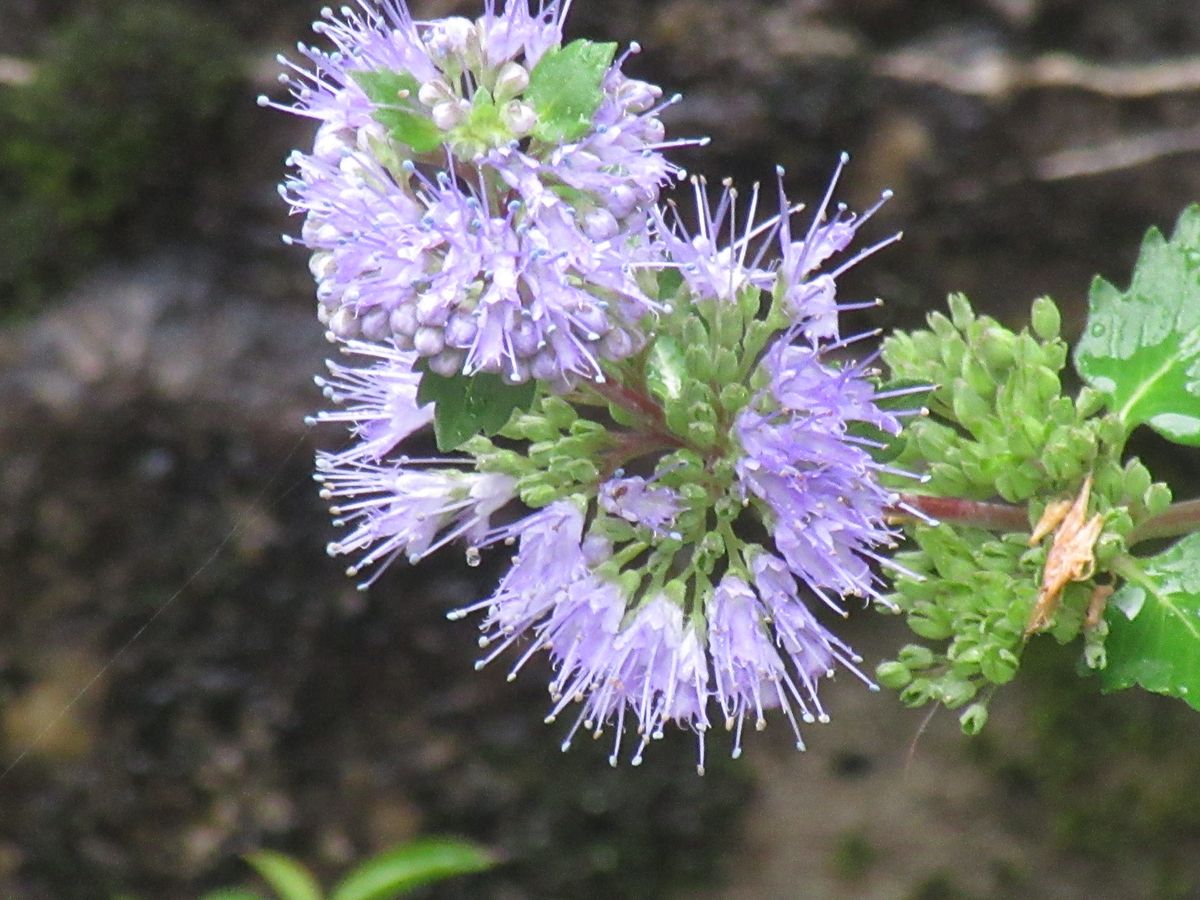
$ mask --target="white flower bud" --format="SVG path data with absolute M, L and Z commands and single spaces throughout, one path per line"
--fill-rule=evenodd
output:
M 425 82 L 421 85 L 418 92 L 418 100 L 427 107 L 433 107 L 442 102 L 455 99 L 455 95 L 447 82 L 443 79 L 439 78 Z
M 470 105 L 464 101 L 445 101 L 434 106 L 431 113 L 431 117 L 435 125 L 443 131 L 449 131 L 455 128 L 465 120 L 470 109 Z
M 634 190 L 627 185 L 622 184 L 615 187 L 609 193 L 608 201 L 609 209 L 616 218 L 622 219 L 629 215 L 637 206 L 638 199 Z
M 651 144 L 660 142 L 664 139 L 665 133 L 665 129 L 662 122 L 656 118 L 651 118 L 644 121 L 642 129 L 642 137 L 645 142 Z
M 416 301 L 415 308 L 416 321 L 423 326 L 435 326 L 441 328 L 445 325 L 450 315 L 450 311 L 443 297 L 438 294 L 424 294 Z
M 622 84 L 617 92 L 617 99 L 629 113 L 639 113 L 644 112 L 652 108 L 662 95 L 661 87 L 634 79 L 629 79 Z
M 390 317 L 390 326 L 395 337 L 403 336 L 411 338 L 419 326 L 416 315 L 415 303 L 410 302 L 402 305 L 393 310 Z
M 324 161 L 332 161 L 337 159 L 345 152 L 347 144 L 344 134 L 339 128 L 325 122 L 318 130 L 314 141 L 313 156 Z
M 374 148 L 387 142 L 387 130 L 379 123 L 374 121 L 357 129 L 355 142 L 358 149 L 364 152 L 373 152 Z
M 301 233 L 304 242 L 309 245 L 331 245 L 337 242 L 341 235 L 337 227 L 332 224 L 310 217 L 305 220 Z
M 359 322 L 353 311 L 347 307 L 342 307 L 330 317 L 328 324 L 331 332 L 342 340 L 351 340 L 360 337 Z
M 525 91 L 529 84 L 529 73 L 523 66 L 515 62 L 509 61 L 502 66 L 498 73 L 493 94 L 497 103 L 502 103 L 516 97 Z
M 389 312 L 382 308 L 376 308 L 362 317 L 360 323 L 362 335 L 369 341 L 382 341 L 390 335 Z
M 515 137 L 524 137 L 532 132 L 537 123 L 537 115 L 532 106 L 522 101 L 514 100 L 503 106 L 500 114 L 502 122 Z
M 619 230 L 619 225 L 615 217 L 605 208 L 596 208 L 586 213 L 583 218 L 583 229 L 589 238 L 596 241 L 608 240 L 617 234 Z
M 421 356 L 427 357 L 440 354 L 444 348 L 444 337 L 442 328 L 420 327 L 413 336 L 414 347 Z
M 353 156 L 345 156 L 339 163 L 339 170 L 348 180 L 361 182 L 365 179 L 366 170 L 362 162 Z
M 459 374 L 465 361 L 465 353 L 458 350 L 447 349 L 429 358 L 428 363 L 429 369 L 437 374 L 448 378 Z
M 444 59 L 451 56 L 463 56 L 472 42 L 477 42 L 476 26 L 467 19 L 462 17 L 448 17 L 435 24 L 431 29 L 426 44 L 434 58 Z
M 332 253 L 324 251 L 320 251 L 312 254 L 309 260 L 309 269 L 314 278 L 318 282 L 323 281 L 334 273 L 336 266 L 336 261 Z

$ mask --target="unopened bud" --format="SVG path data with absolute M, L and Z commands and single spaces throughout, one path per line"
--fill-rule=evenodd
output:
M 502 103 L 518 96 L 523 93 L 529 84 L 529 73 L 523 66 L 515 62 L 509 61 L 502 66 L 497 76 L 493 94 L 497 103 Z
M 418 92 L 418 99 L 424 105 L 431 108 L 440 103 L 455 99 L 455 96 L 449 85 L 444 79 L 437 78 L 426 82 L 421 85 Z
M 586 213 L 583 217 L 583 230 L 588 237 L 596 241 L 603 241 L 614 237 L 619 231 L 619 224 L 614 216 L 605 208 L 595 208 Z
M 448 100 L 437 104 L 432 108 L 431 117 L 435 125 L 443 131 L 449 131 L 457 127 L 466 119 L 471 106 L 464 101 L 456 100 Z
M 444 59 L 451 56 L 464 56 L 472 43 L 477 41 L 476 25 L 464 17 L 449 17 L 442 20 L 432 27 L 426 42 L 433 57 Z
M 503 107 L 500 114 L 502 123 L 516 137 L 524 137 L 532 132 L 537 123 L 537 114 L 533 107 L 527 103 L 517 100 L 512 100 Z

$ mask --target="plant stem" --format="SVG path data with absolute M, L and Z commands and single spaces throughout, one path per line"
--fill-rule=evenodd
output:
M 651 398 L 640 392 L 621 383 L 609 379 L 602 382 L 597 381 L 589 382 L 588 386 L 608 401 L 631 411 L 645 416 L 656 426 L 661 426 L 663 422 L 663 413 L 661 407 Z
M 1148 540 L 1178 536 L 1200 530 L 1200 498 L 1174 503 L 1163 512 L 1140 523 L 1128 535 L 1127 542 L 1129 546 Z
M 889 512 L 896 517 L 912 519 L 912 514 L 905 511 L 905 506 L 915 509 L 926 515 L 944 522 L 977 527 L 992 531 L 1007 532 L 1030 531 L 1028 513 L 1025 507 L 1007 504 L 912 494 L 901 494 L 901 503 Z

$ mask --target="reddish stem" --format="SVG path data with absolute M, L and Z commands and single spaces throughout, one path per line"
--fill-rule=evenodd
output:
M 631 411 L 639 413 L 649 418 L 654 425 L 659 426 L 663 423 L 663 412 L 661 408 L 652 398 L 621 383 L 609 380 L 589 382 L 589 386 L 605 399 L 614 404 Z
M 983 528 L 987 530 L 1007 532 L 1029 531 L 1028 511 L 1023 507 L 1007 504 L 912 494 L 903 494 L 899 505 L 892 510 L 893 514 L 901 517 L 912 518 L 912 514 L 905 511 L 904 507 L 912 508 L 940 521 Z
M 1128 544 L 1132 546 L 1146 540 L 1178 536 L 1200 530 L 1200 498 L 1175 503 L 1168 507 L 1165 511 L 1142 522 L 1131 531 L 1128 537 Z

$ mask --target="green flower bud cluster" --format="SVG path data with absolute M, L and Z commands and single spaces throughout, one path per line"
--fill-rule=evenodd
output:
M 949 302 L 950 317 L 935 312 L 929 316 L 930 330 L 896 334 L 885 340 L 883 356 L 895 379 L 925 382 L 934 386 L 928 404 L 933 415 L 906 428 L 906 441 L 898 460 L 903 465 L 920 466 L 929 479 L 925 489 L 932 494 L 980 499 L 997 495 L 1010 502 L 1026 501 L 1079 483 L 1099 456 L 1096 428 L 1070 399 L 1061 396 L 1060 374 L 1067 357 L 1067 346 L 1057 335 L 1058 315 L 1053 303 L 1044 297 L 1034 304 L 1035 332 L 1015 333 L 988 316 L 976 316 L 963 295 L 952 295 Z
M 1075 499 L 1088 473 L 1093 479 L 1088 515 L 1102 514 L 1104 527 L 1094 547 L 1093 577 L 1066 585 L 1045 630 L 1062 644 L 1085 632 L 1085 660 L 1093 667 L 1103 666 L 1103 624 L 1085 629 L 1089 604 L 1097 584 L 1107 582 L 1106 567 L 1126 549 L 1126 538 L 1136 523 L 1164 510 L 1171 494 L 1136 458 L 1120 464 L 1125 435 L 1115 417 L 1099 415 L 1101 403 L 1088 387 L 1073 399 L 1062 396 L 1060 374 L 1066 360 L 1066 344 L 1057 336 L 1061 318 L 1053 302 L 1043 297 L 1033 304 L 1030 329 L 1016 334 L 989 317 L 975 315 L 964 296 L 950 297 L 950 315 L 931 314 L 928 330 L 896 334 L 885 341 L 883 357 L 897 383 L 923 382 L 933 386 L 927 402 L 930 415 L 910 423 L 891 450 L 898 468 L 926 475 L 920 494 L 966 501 L 1004 501 L 1025 509 L 1028 526 L 1015 530 L 1011 515 L 1002 524 L 980 521 L 931 525 L 915 522 L 905 528 L 915 547 L 896 556 L 896 562 L 911 574 L 896 578 L 894 593 L 884 600 L 894 611 L 905 613 L 912 632 L 942 649 L 913 643 L 876 670 L 881 683 L 899 691 L 903 702 L 916 707 L 933 700 L 954 709 L 967 706 L 960 719 L 964 730 L 973 734 L 985 724 L 990 691 L 1015 677 L 1046 566 L 1049 538 L 1030 548 L 1030 534 L 1050 502 Z
M 881 684 L 899 691 L 902 703 L 917 707 L 933 700 L 955 710 L 975 701 L 961 717 L 964 730 L 972 733 L 986 721 L 986 706 L 992 687 L 1008 683 L 1016 675 L 1046 553 L 1044 547 L 1028 548 L 1026 534 L 1014 533 L 997 536 L 982 529 L 943 525 L 912 528 L 912 539 L 917 548 L 897 554 L 896 562 L 913 574 L 895 580 L 894 592 L 885 600 L 906 613 L 910 629 L 927 642 L 945 644 L 940 650 L 916 642 L 901 649 L 895 660 L 882 663 L 876 673 Z M 1061 642 L 1072 640 L 1081 626 L 1091 592 L 1082 585 L 1069 585 L 1051 633 Z

